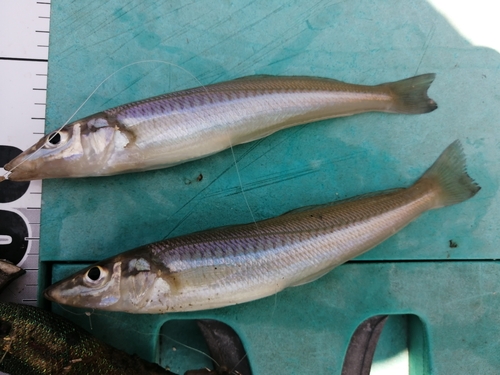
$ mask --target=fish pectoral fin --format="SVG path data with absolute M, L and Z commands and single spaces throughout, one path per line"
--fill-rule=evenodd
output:
M 334 265 L 327 268 L 328 269 L 323 269 L 305 277 L 305 278 L 301 279 L 298 281 L 290 285 L 290 287 L 294 287 L 303 285 L 314 281 L 320 278 L 325 275 L 338 265 L 339 264 L 334 264 Z

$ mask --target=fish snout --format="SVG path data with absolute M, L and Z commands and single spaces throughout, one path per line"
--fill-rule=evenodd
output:
M 28 154 L 22 153 L 3 166 L 3 169 L 7 172 L 6 175 L 7 175 L 6 179 L 13 181 L 28 181 L 32 180 L 37 179 L 39 172 L 38 173 L 37 163 L 30 159 Z
M 49 301 L 61 304 L 66 304 L 71 301 L 75 299 L 75 291 L 63 280 L 48 287 L 44 290 L 43 295 Z
M 61 297 L 59 292 L 58 294 L 56 288 L 51 287 L 47 287 L 43 293 L 44 298 L 45 298 L 50 301 L 55 302 L 60 302 Z

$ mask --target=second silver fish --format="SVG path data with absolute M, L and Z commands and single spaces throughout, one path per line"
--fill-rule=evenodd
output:
M 49 287 L 44 296 L 55 302 L 79 307 L 136 313 L 160 313 L 209 309 L 241 303 L 272 295 L 287 287 L 300 285 L 315 280 L 339 265 L 369 250 L 397 232 L 426 211 L 464 201 L 475 195 L 481 188 L 465 173 L 465 159 L 459 142 L 452 143 L 414 185 L 404 189 L 395 189 L 332 204 L 292 212 L 255 223 L 220 228 L 169 239 L 148 245 L 120 254 L 89 267 Z

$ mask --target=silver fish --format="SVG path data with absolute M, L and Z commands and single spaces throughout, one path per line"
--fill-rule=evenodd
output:
M 460 142 L 452 143 L 414 185 L 408 188 L 385 191 L 358 198 L 312 208 L 296 210 L 278 217 L 250 224 L 219 228 L 170 239 L 140 247 L 95 264 L 46 289 L 45 297 L 55 302 L 79 307 L 135 313 L 161 313 L 210 309 L 246 302 L 272 295 L 288 287 L 308 283 L 320 277 L 339 265 L 367 251 L 397 232 L 426 211 L 464 201 L 475 195 L 481 189 L 465 172 L 465 161 Z
M 210 155 L 236 145 L 265 137 L 279 130 L 313 121 L 371 111 L 402 113 L 427 113 L 437 108 L 436 103 L 427 96 L 427 91 L 434 78 L 435 74 L 427 74 L 400 81 L 373 86 L 356 85 L 325 78 L 260 76 L 248 77 L 168 94 L 113 108 L 76 121 L 40 139 L 37 143 L 4 166 L 9 175 L 0 179 L 23 181 L 36 179 L 101 176 L 163 168 Z

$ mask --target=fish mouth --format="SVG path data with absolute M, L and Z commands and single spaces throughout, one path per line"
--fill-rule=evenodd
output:
M 4 168 L 7 173 L 3 177 L 0 181 L 7 180 L 16 182 L 36 180 L 41 178 L 37 176 L 36 170 L 32 169 L 26 169 L 14 168 L 9 165 L 5 165 Z
M 59 301 L 54 295 L 54 288 L 52 287 L 48 287 L 43 293 L 44 298 L 52 302 L 59 302 Z
M 18 158 L 15 158 L 6 164 L 2 167 L 4 169 L 5 173 L 2 177 L 0 181 L 6 180 L 10 180 L 10 175 L 12 174 L 13 164 L 13 162 Z
M 23 165 L 28 161 L 29 161 L 32 154 L 30 149 L 28 149 L 21 153 L 16 156 L 3 166 L 4 170 L 10 172 L 12 172 L 17 169 L 22 165 Z
M 34 158 L 29 154 L 21 154 L 2 167 L 6 170 L 5 179 L 16 182 L 38 180 L 57 177 L 65 171 L 56 163 L 48 164 L 41 159 Z
M 4 170 L 10 172 L 12 170 L 15 163 L 19 157 L 16 157 L 9 162 L 3 166 Z M 21 163 L 18 160 L 17 164 Z
M 4 180 L 17 181 L 29 181 L 35 179 L 36 175 L 36 171 L 33 165 L 30 165 L 30 163 L 26 163 L 30 160 L 24 155 L 20 154 L 2 167 L 7 172 L 4 176 Z
M 50 301 L 53 302 L 61 304 L 65 304 L 67 301 L 67 296 L 64 295 L 64 292 L 65 288 L 61 286 L 61 282 L 58 282 L 52 285 L 51 285 L 44 290 L 43 294 L 44 298 L 45 298 Z

